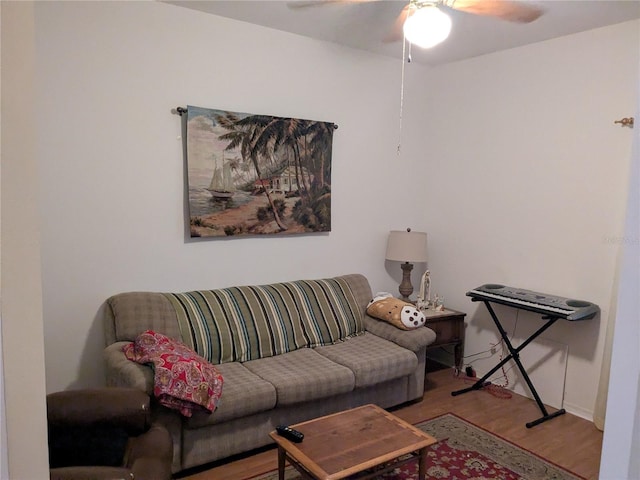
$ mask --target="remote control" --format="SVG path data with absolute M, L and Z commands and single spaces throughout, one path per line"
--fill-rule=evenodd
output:
M 282 425 L 276 427 L 276 430 L 279 435 L 295 443 L 299 443 L 303 441 L 304 435 L 302 432 L 298 431 L 287 426 Z

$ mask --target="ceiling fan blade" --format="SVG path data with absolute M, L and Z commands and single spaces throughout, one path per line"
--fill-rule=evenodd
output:
M 403 26 L 407 18 L 408 18 L 415 13 L 416 9 L 413 4 L 408 4 L 403 8 L 401 12 L 396 19 L 388 35 L 383 38 L 383 42 L 388 43 L 400 41 L 404 38 Z
M 528 23 L 532 22 L 541 16 L 545 12 L 542 8 L 534 5 L 525 3 L 521 1 L 507 0 L 443 0 L 442 4 L 453 9 L 478 15 L 493 16 L 504 20 L 521 23 Z
M 320 6 L 327 4 L 341 4 L 364 3 L 372 2 L 380 0 L 299 0 L 297 1 L 288 1 L 287 6 L 292 9 L 301 8 Z

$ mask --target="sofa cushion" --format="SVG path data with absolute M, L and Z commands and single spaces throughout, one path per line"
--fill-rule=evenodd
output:
M 360 311 L 364 312 L 367 306 L 372 299 L 372 293 L 370 285 L 366 277 L 361 274 L 349 274 L 336 277 L 334 277 L 348 283 L 350 289 L 354 296 Z
M 335 343 L 350 337 L 364 333 L 363 311 L 359 305 L 348 281 L 343 276 L 319 280 L 301 280 L 285 284 L 291 293 L 302 316 L 300 316 L 305 334 L 308 338 L 310 347 Z
M 245 417 L 256 413 L 274 408 L 276 404 L 276 390 L 274 386 L 253 373 L 240 363 L 235 361 L 215 366 L 224 379 L 224 387 L 217 408 L 213 414 L 206 414 L 198 411 L 190 418 L 185 420 L 186 428 L 196 428 L 209 424 L 220 423 L 240 417 Z
M 276 356 L 247 362 L 243 364 L 251 371 L 273 385 L 276 389 L 278 406 L 289 405 L 314 400 L 321 399 L 353 390 L 355 383 L 354 373 L 349 369 L 333 362 L 309 348 L 304 348 L 299 350 Z
M 337 277 L 323 280 L 303 280 L 259 286 L 232 287 L 214 290 L 164 294 L 168 301 L 173 305 L 184 343 L 213 364 L 238 361 L 243 362 L 273 356 L 310 346 L 331 344 L 364 332 L 363 311 L 351 288 L 348 279 Z
M 364 335 L 352 338 L 342 343 L 328 346 L 318 347 L 314 351 L 327 358 L 352 370 L 355 375 L 355 388 L 370 386 L 407 375 L 415 371 L 419 360 L 414 353 L 393 343 L 370 333 L 365 333 Z
M 176 310 L 179 325 L 187 345 L 214 364 L 249 360 L 276 355 L 307 346 L 309 342 L 302 329 L 299 312 L 288 290 L 279 283 L 274 285 L 234 287 L 205 291 L 196 291 L 176 294 L 165 294 Z

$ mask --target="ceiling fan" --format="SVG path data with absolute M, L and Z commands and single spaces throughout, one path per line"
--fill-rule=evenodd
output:
M 443 10 L 450 9 L 478 15 L 495 17 L 503 20 L 520 23 L 530 23 L 540 17 L 544 12 L 542 8 L 533 4 L 516 0 L 409 0 L 397 18 L 389 35 L 384 38 L 385 42 L 399 41 L 405 38 L 411 43 L 426 48 L 432 47 L 445 39 L 449 34 L 451 27 L 451 20 Z M 344 4 L 365 3 L 374 2 L 380 0 L 311 0 L 288 3 L 293 8 L 339 3 Z

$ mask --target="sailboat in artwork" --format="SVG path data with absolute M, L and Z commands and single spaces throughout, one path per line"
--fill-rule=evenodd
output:
M 222 163 L 222 167 L 219 167 L 214 155 L 214 169 L 211 181 L 209 186 L 207 189 L 211 194 L 213 199 L 224 200 L 232 198 L 235 192 L 235 187 L 232 176 L 231 168 L 229 163 L 225 163 L 223 154 Z

